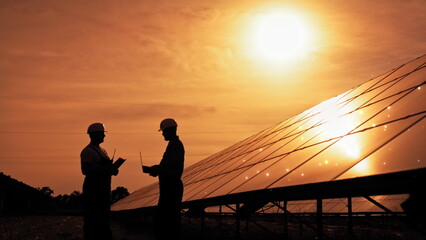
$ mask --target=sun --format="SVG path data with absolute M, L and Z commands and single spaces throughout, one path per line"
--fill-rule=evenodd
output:
M 281 11 L 276 11 L 264 14 L 259 16 L 254 20 L 253 24 L 251 40 L 253 55 L 257 58 L 271 62 L 282 63 L 292 61 L 303 57 L 310 51 L 311 38 L 309 28 L 299 15 L 293 13 Z

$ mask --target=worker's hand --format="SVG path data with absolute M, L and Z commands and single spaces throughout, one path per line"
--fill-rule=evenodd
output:
M 113 167 L 112 166 L 111 173 L 112 175 L 117 176 L 119 172 L 119 170 L 117 168 Z
M 149 175 L 155 177 L 157 177 L 159 174 L 159 165 L 155 165 L 151 167 L 150 170 Z

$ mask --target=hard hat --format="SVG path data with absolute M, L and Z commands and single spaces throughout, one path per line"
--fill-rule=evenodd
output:
M 89 134 L 95 132 L 105 132 L 105 129 L 104 124 L 100 123 L 94 123 L 90 125 L 89 126 L 87 132 Z
M 170 127 L 174 127 L 178 126 L 176 121 L 174 119 L 170 118 L 165 118 L 167 119 L 162 120 L 160 124 L 160 128 L 159 131 L 163 131 L 165 129 Z

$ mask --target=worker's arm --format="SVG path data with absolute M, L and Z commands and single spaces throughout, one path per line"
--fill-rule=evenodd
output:
M 154 165 L 150 167 L 149 171 L 149 175 L 155 177 L 157 177 L 158 176 L 160 171 L 159 170 L 160 166 L 158 165 Z
M 94 150 L 93 149 L 85 148 L 81 153 L 80 155 L 81 159 L 81 169 L 83 174 L 86 175 L 117 175 L 118 173 L 118 169 L 113 168 L 111 163 L 106 162 L 102 162 L 101 158 L 98 153 Z
M 165 177 L 180 178 L 183 172 L 184 164 L 184 156 L 185 152 L 182 144 L 180 141 L 169 144 L 167 148 L 159 165 L 154 165 L 150 167 L 149 172 L 150 176 L 156 177 L 160 174 Z

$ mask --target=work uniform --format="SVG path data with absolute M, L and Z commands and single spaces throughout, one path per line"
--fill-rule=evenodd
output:
M 84 224 L 83 228 L 84 232 L 84 237 L 86 240 L 93 239 L 104 239 L 108 240 L 112 239 L 111 229 L 109 224 L 110 204 L 111 181 L 112 169 L 112 161 L 108 156 L 107 152 L 103 148 L 89 144 L 89 145 L 84 148 L 81 153 L 81 168 L 82 172 L 85 177 L 83 185 L 83 191 L 84 207 L 85 211 L 84 216 Z
M 179 239 L 180 235 L 180 216 L 183 191 L 183 185 L 181 178 L 184 167 L 184 155 L 185 153 L 184 146 L 177 135 L 169 140 L 168 145 L 158 168 L 160 195 L 158 203 L 158 212 L 156 222 L 156 234 L 158 239 Z

